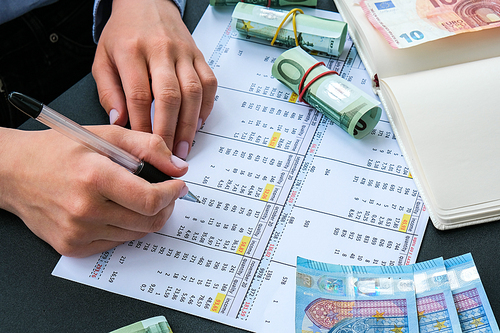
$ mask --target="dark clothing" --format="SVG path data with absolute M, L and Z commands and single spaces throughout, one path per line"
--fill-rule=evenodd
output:
M 96 46 L 92 39 L 93 5 L 93 0 L 60 0 L 54 4 L 36 9 L 18 18 L 0 25 L 0 126 L 16 128 L 28 118 L 8 103 L 6 98 L 9 92 L 18 91 L 47 104 L 57 97 L 90 72 L 95 52 Z

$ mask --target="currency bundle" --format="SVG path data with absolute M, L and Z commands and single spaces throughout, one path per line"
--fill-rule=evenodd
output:
M 294 18 L 287 19 L 289 11 L 245 3 L 240 2 L 236 6 L 232 15 L 232 26 L 243 36 L 248 36 L 264 40 L 276 46 L 287 48 L 298 46 L 311 53 L 315 52 L 319 52 L 334 56 L 338 56 L 343 50 L 345 43 L 347 32 L 347 24 L 344 22 L 312 16 L 304 14 L 297 14 Z
M 318 262 L 298 257 L 296 279 L 296 332 L 335 333 L 360 332 L 487 332 L 500 333 L 471 254 L 466 254 L 446 260 L 440 258 L 406 266 L 362 266 L 340 265 Z
M 250 4 L 261 5 L 271 7 L 294 6 L 317 6 L 317 0 L 246 0 L 245 2 Z M 210 5 L 215 6 L 223 6 L 223 5 L 227 6 L 236 5 L 243 0 L 210 0 Z
M 275 61 L 272 68 L 272 75 L 298 95 L 299 100 L 303 100 L 326 116 L 350 135 L 357 139 L 361 139 L 372 131 L 378 122 L 382 112 L 379 102 L 343 78 L 331 71 L 323 63 L 318 63 L 316 59 L 304 51 L 299 46 L 283 52 Z
M 118 329 L 109 333 L 173 333 L 165 317 L 163 316 L 158 316 L 150 318 L 140 321 L 134 323 Z

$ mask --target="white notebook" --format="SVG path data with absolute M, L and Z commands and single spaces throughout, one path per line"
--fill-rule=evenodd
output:
M 500 175 L 498 169 L 500 155 L 500 28 L 460 34 L 404 49 L 394 49 L 370 23 L 357 2 L 350 0 L 334 0 L 343 19 L 348 23 L 349 32 L 372 79 L 378 78 L 379 86 L 374 88 L 382 101 L 400 146 L 435 226 L 439 229 L 448 229 L 500 219 Z

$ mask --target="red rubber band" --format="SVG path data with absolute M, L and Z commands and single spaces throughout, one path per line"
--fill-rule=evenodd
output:
M 321 65 L 325 66 L 324 62 L 318 62 L 309 68 L 304 74 L 298 87 L 299 97 L 298 95 L 299 102 L 303 102 L 303 97 L 305 93 L 313 83 L 322 77 L 330 74 L 334 74 L 338 75 L 338 72 L 332 70 L 321 73 L 315 77 L 303 88 L 302 87 L 305 81 L 305 80 L 311 71 L 316 67 Z
M 305 80 L 311 71 L 316 67 L 321 65 L 325 65 L 324 62 L 319 62 L 315 64 L 308 69 L 303 76 L 300 83 L 299 82 L 298 90 L 300 96 L 304 90 L 302 88 L 305 81 Z

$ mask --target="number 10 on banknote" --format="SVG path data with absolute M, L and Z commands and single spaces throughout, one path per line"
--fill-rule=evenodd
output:
M 309 332 L 322 333 L 369 332 L 403 333 L 419 331 L 415 296 L 413 284 L 413 269 L 409 266 L 353 266 L 335 265 L 318 262 L 298 257 L 297 262 L 296 321 L 296 333 Z

